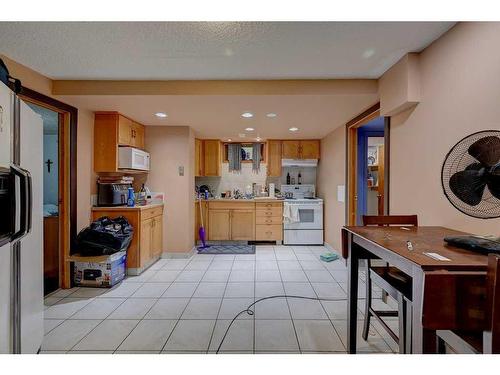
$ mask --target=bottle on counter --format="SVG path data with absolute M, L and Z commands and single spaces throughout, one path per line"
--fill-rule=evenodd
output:
M 297 183 L 300 185 L 302 183 L 302 179 L 301 172 L 299 171 L 297 179 Z
M 128 190 L 127 206 L 130 207 L 134 207 L 135 205 L 135 196 L 134 191 L 132 187 L 129 187 Z
M 291 181 L 290 174 L 288 171 L 286 178 L 286 184 L 289 185 L 290 185 Z

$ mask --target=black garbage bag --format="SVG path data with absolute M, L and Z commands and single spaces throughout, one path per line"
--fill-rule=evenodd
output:
M 133 237 L 133 226 L 123 217 L 119 217 L 112 219 L 108 217 L 102 217 L 92 222 L 90 226 L 83 229 L 78 235 L 76 239 L 76 245 L 79 251 L 82 256 L 89 256 L 110 255 L 119 251 L 127 250 Z

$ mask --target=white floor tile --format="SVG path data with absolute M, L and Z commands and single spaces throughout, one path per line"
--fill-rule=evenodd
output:
M 126 298 L 131 296 L 137 289 L 141 287 L 142 283 L 123 283 L 123 282 L 118 285 L 108 290 L 97 298 Z
M 233 262 L 233 260 L 221 260 L 215 259 L 210 265 L 208 270 L 231 270 Z
M 224 283 L 228 281 L 230 273 L 230 270 L 215 270 L 209 269 L 204 275 L 202 279 L 202 282 L 224 282 Z
M 288 298 L 288 302 L 290 309 L 291 314 L 293 319 L 305 319 L 309 320 L 316 319 L 329 319 L 319 301 L 306 299 Z
M 300 263 L 296 260 L 278 260 L 277 262 L 280 270 L 300 270 L 302 269 Z
M 56 291 L 50 294 L 48 297 L 60 297 L 60 298 L 69 296 L 80 288 L 76 287 L 73 287 L 75 288 L 65 289 L 59 289 Z
M 324 352 L 345 352 L 345 347 L 334 329 L 330 321 L 326 320 L 295 320 L 294 324 L 301 350 L 305 351 Z
M 230 328 L 222 344 L 220 353 L 234 351 L 238 352 L 245 351 L 253 352 L 254 336 L 254 324 L 253 320 L 236 320 Z M 211 352 L 215 352 L 218 348 L 227 329 L 230 323 L 230 320 L 218 320 L 215 327 L 209 349 Z
M 112 350 L 71 350 L 65 353 L 68 354 L 72 354 L 94 355 L 94 354 L 107 355 L 113 354 L 115 352 Z
M 313 261 L 317 260 L 317 257 L 311 253 L 309 252 L 305 253 L 296 253 L 296 256 L 299 261 Z
M 323 269 L 324 270 L 305 270 L 306 275 L 310 282 L 335 282 L 335 281 L 329 272 Z
M 255 285 L 255 297 L 258 298 L 266 297 L 276 295 L 284 295 L 285 293 L 283 285 L 281 281 L 277 282 L 256 282 Z
M 229 282 L 226 287 L 224 297 L 227 298 L 250 297 L 254 297 L 254 282 Z
M 291 319 L 291 318 L 286 298 L 274 298 L 261 301 L 255 304 L 255 319 L 264 319 L 268 320 L 283 319 Z
M 144 319 L 179 319 L 186 307 L 189 301 L 189 298 L 160 298 L 149 311 L 146 315 Z
M 233 319 L 237 314 L 246 309 L 254 302 L 254 298 L 224 298 L 221 305 L 220 310 L 218 314 L 218 319 Z M 238 320 L 243 319 L 252 319 L 253 321 L 254 316 L 246 313 L 242 313 L 238 318 Z
M 94 288 L 80 287 L 80 288 L 73 293 L 72 293 L 71 297 L 74 298 L 89 298 L 96 297 L 105 293 L 107 289 L 103 288 Z
M 119 351 L 128 350 L 140 351 L 151 350 L 155 350 L 160 351 L 163 347 L 174 328 L 177 321 L 175 320 L 144 320 L 140 322 L 118 348 Z
M 48 320 L 50 319 L 44 319 L 44 335 L 45 335 L 58 326 L 62 323 L 64 322 L 64 320 L 58 319 Z
M 229 278 L 229 282 L 253 282 L 255 277 L 254 275 L 255 271 L 253 270 L 232 270 Z
M 80 310 L 77 313 L 70 317 L 70 319 L 104 319 L 109 316 L 112 312 L 122 304 L 126 300 L 123 298 L 98 298 L 100 299 L 95 299 Z
M 387 344 L 374 328 L 371 328 L 369 333 L 368 340 L 366 341 L 362 339 L 362 324 L 358 320 L 357 331 L 357 351 L 361 353 L 380 352 L 391 352 L 390 348 Z M 331 320 L 344 345 L 346 345 L 347 341 L 347 321 L 337 320 Z
M 183 270 L 177 277 L 175 281 L 178 282 L 197 282 L 201 281 L 204 275 L 205 271 L 199 270 Z
M 86 298 L 76 298 L 68 297 L 59 301 L 53 305 L 47 308 L 44 312 L 44 317 L 47 319 L 67 319 L 85 306 L 92 301 L 92 299 Z
M 260 271 L 269 270 L 273 270 L 277 271 L 279 270 L 277 261 L 275 260 L 257 260 L 256 263 L 256 268 L 257 272 Z
M 232 270 L 249 270 L 253 271 L 255 268 L 255 262 L 250 261 L 246 261 L 238 260 L 238 257 L 237 257 L 233 264 Z
M 276 259 L 279 260 L 298 260 L 293 252 L 294 251 L 288 252 L 284 252 L 281 250 L 276 250 L 275 253 Z
M 255 320 L 255 351 L 294 351 L 299 349 L 297 340 L 291 320 Z
M 185 268 L 185 270 L 200 270 L 204 271 L 208 269 L 212 261 L 210 260 L 206 261 L 202 260 L 192 260 Z
M 151 282 L 173 282 L 178 276 L 181 272 L 180 270 L 162 270 L 158 271 L 146 281 Z
M 213 298 L 192 298 L 188 304 L 181 317 L 181 319 L 216 319 L 218 314 L 219 309 L 221 304 L 221 299 Z
M 334 279 L 339 283 L 347 283 L 348 280 L 347 275 L 347 270 L 329 269 L 331 270 L 329 270 Z
M 321 301 L 321 305 L 322 304 L 330 319 L 339 320 L 347 320 L 347 300 L 339 300 L 337 301 Z M 358 308 L 358 317 L 357 315 L 358 320 L 362 320 L 364 318 Z
M 126 283 L 142 283 L 147 281 L 156 274 L 158 270 L 156 269 L 151 269 L 151 268 L 144 271 L 139 275 L 133 276 L 127 276 L 124 281 Z
M 274 251 L 270 251 L 268 252 L 257 252 L 256 256 L 256 260 L 257 262 L 259 261 L 274 260 L 276 259 Z
M 53 305 L 63 299 L 61 298 L 63 297 L 45 297 L 44 300 L 44 304 L 45 308 L 46 308 Z
M 194 293 L 198 285 L 198 283 L 185 283 L 173 282 L 168 288 L 162 296 L 161 298 L 184 297 L 190 298 Z
M 168 259 L 167 261 L 162 268 L 162 270 L 183 270 L 189 262 L 189 260 L 187 259 Z
M 107 319 L 142 319 L 155 303 L 158 299 L 146 298 L 130 298 L 121 304 Z
M 201 282 L 198 286 L 193 296 L 193 297 L 198 298 L 217 298 L 215 297 L 223 298 L 226 287 L 226 283 L 205 283 Z
M 286 295 L 291 295 L 307 297 L 316 297 L 316 295 L 310 283 L 308 282 L 285 282 L 283 284 L 285 291 Z
M 313 282 L 311 284 L 319 298 L 346 299 L 347 295 L 343 289 L 342 289 L 338 283 L 319 283 Z
M 280 270 L 281 275 L 283 282 L 307 282 L 308 280 L 305 274 L 302 270 Z
M 42 345 L 42 350 L 46 350 L 50 351 L 57 350 L 69 350 L 102 321 L 99 320 L 66 320 L 47 334 L 44 338 Z
M 139 321 L 135 320 L 105 320 L 101 323 L 75 346 L 72 350 L 116 350 L 118 347 L 134 328 L 137 325 Z
M 302 261 L 300 261 L 300 266 L 301 264 L 302 269 L 307 270 L 325 270 L 325 266 L 324 265 L 321 261 L 315 260 L 310 261 L 308 260 Z
M 215 320 L 179 320 L 166 344 L 164 350 L 167 351 L 181 351 L 186 350 L 195 351 L 199 350 L 204 351 L 208 350 L 209 345 L 212 335 L 215 323 Z
M 257 270 L 255 274 L 255 279 L 257 282 L 268 281 L 280 281 L 281 283 L 281 275 L 279 271 L 277 270 Z
M 160 298 L 170 285 L 170 283 L 162 282 L 155 282 L 149 283 L 149 282 L 142 285 L 131 297 L 134 298 Z
M 157 354 L 161 353 L 159 351 L 141 350 L 117 350 L 113 353 L 116 354 Z

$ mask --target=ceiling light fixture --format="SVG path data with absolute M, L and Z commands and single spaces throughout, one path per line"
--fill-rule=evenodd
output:
M 298 131 L 300 129 L 296 127 L 291 127 L 290 129 L 289 127 L 289 131 L 294 132 Z
M 246 129 L 245 127 L 245 131 L 250 132 L 254 131 L 255 129 L 251 127 L 247 127 Z
M 241 114 L 241 117 L 246 118 L 252 118 L 254 116 L 253 113 L 249 112 L 245 112 Z
M 256 140 L 258 142 L 259 142 L 263 139 L 261 137 L 257 137 Z
M 269 118 L 273 118 L 277 117 L 277 114 L 272 112 L 271 113 L 267 113 L 266 116 Z
M 168 117 L 167 113 L 163 112 L 159 112 L 155 113 L 155 116 L 159 118 L 164 118 Z
M 227 139 L 228 142 L 232 142 L 232 139 L 230 138 Z

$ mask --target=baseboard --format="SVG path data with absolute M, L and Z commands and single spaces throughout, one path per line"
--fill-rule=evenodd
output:
M 190 251 L 186 252 L 163 252 L 161 258 L 166 259 L 184 259 L 192 257 L 196 252 L 196 247 L 193 247 Z

